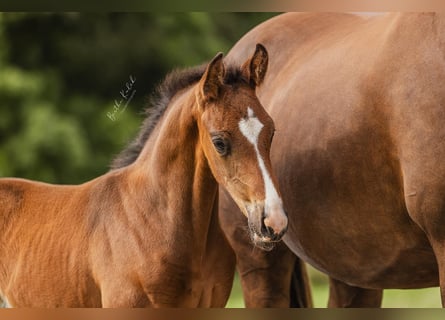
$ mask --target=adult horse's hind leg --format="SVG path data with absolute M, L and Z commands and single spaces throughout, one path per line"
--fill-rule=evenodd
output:
M 379 290 L 367 289 L 351 286 L 343 282 L 337 280 L 330 277 L 329 280 L 329 296 L 328 307 L 332 308 L 357 307 L 380 307 L 382 302 L 383 290 Z

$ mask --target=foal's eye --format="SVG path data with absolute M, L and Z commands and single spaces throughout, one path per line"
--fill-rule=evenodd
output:
M 222 156 L 224 156 L 228 154 L 230 150 L 229 143 L 222 137 L 214 136 L 216 137 L 212 137 L 212 142 L 217 152 Z

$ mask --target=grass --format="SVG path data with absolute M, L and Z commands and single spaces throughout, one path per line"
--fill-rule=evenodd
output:
M 440 292 L 439 288 L 435 288 L 405 290 L 385 290 L 384 293 L 382 307 L 387 308 L 441 308 Z M 309 271 L 311 282 L 314 307 L 319 308 L 326 308 L 328 297 L 328 281 L 325 275 L 309 266 Z M 231 295 L 227 305 L 228 308 L 243 308 L 244 306 L 241 287 L 238 276 L 236 275 Z

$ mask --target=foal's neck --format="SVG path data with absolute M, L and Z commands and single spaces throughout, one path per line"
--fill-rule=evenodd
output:
M 208 230 L 213 207 L 217 196 L 218 186 L 210 170 L 199 141 L 199 136 L 197 124 L 194 118 L 195 98 L 194 88 L 190 88 L 176 95 L 159 121 L 135 163 L 130 167 L 132 180 L 137 182 L 131 192 L 145 208 L 147 215 L 158 215 L 161 220 L 168 221 L 170 230 L 170 237 L 184 241 L 184 234 L 190 234 L 192 242 L 186 241 L 191 246 L 198 246 L 197 250 L 204 250 Z M 129 185 L 133 183 L 129 180 Z

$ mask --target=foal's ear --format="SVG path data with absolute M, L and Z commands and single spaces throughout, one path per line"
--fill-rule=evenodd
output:
M 246 78 L 253 87 L 259 86 L 263 81 L 267 70 L 268 62 L 268 55 L 267 51 L 263 45 L 258 43 L 256 47 L 255 51 L 251 58 L 249 59 L 243 64 L 242 69 L 243 74 Z
M 205 101 L 210 101 L 218 98 L 221 85 L 222 87 L 225 71 L 223 60 L 223 53 L 218 53 L 208 65 L 200 81 L 200 90 L 201 98 Z

